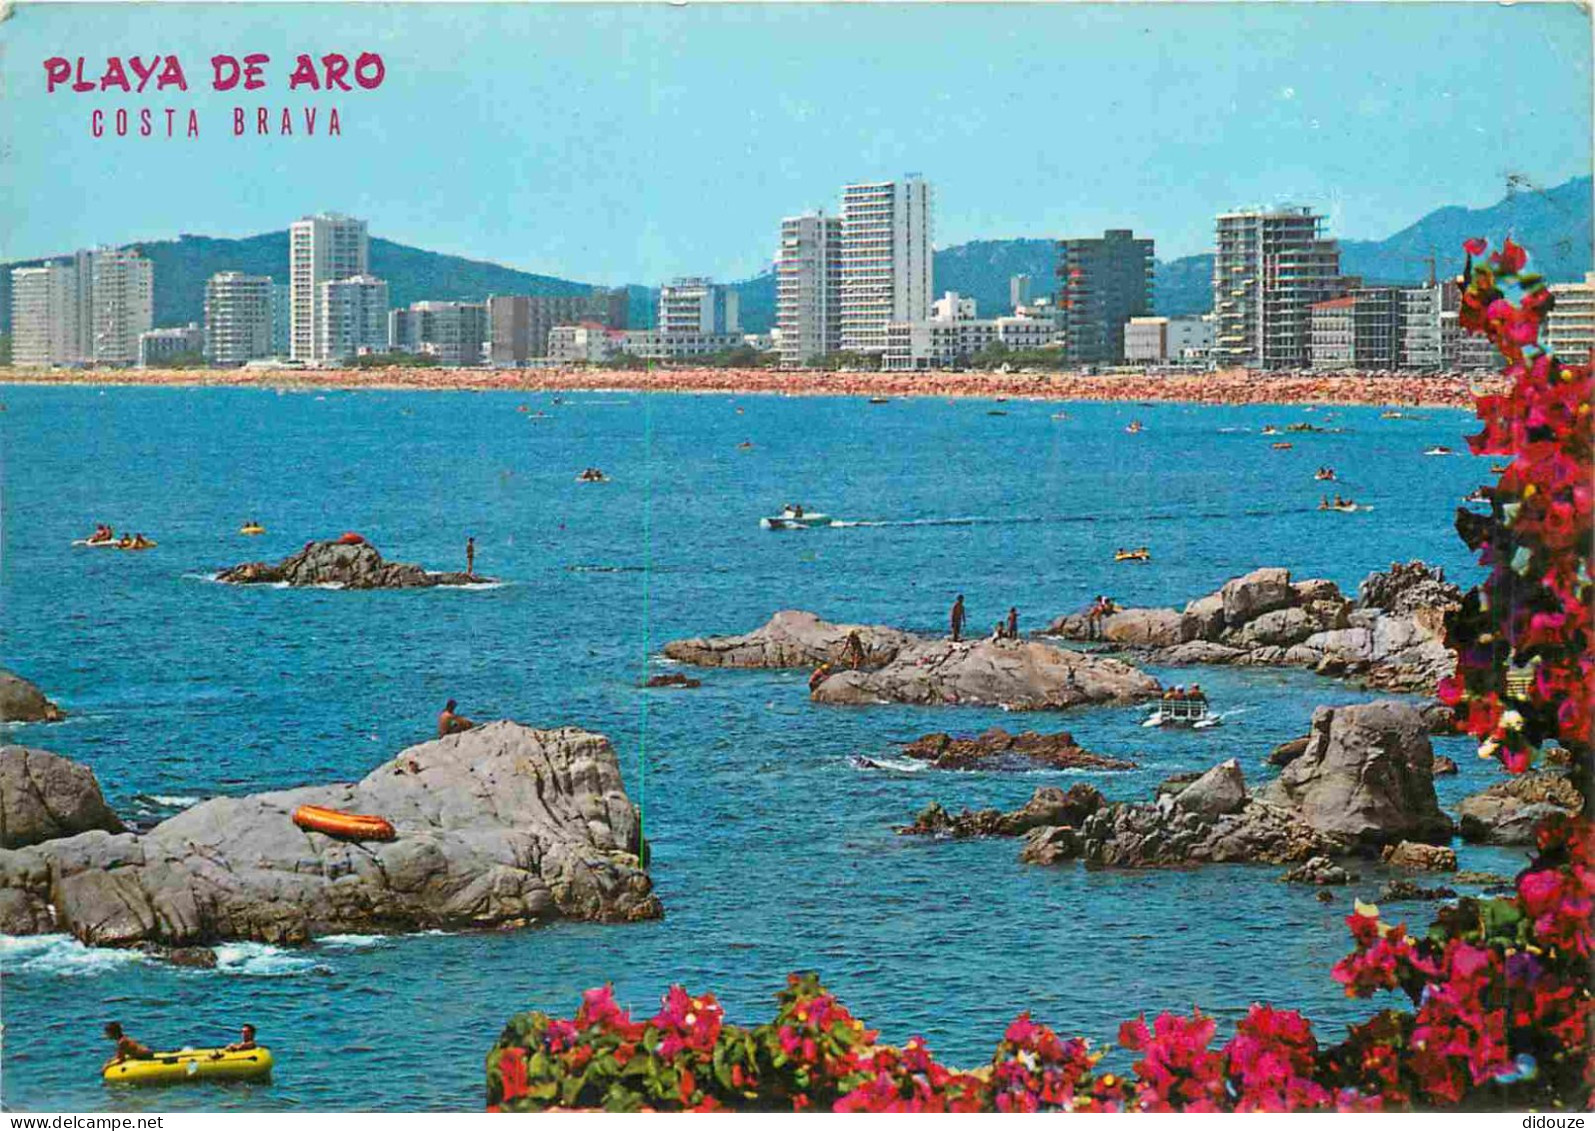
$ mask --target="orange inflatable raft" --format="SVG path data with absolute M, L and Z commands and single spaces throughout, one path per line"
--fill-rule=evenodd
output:
M 293 823 L 299 827 L 346 839 L 365 840 L 391 840 L 396 838 L 396 831 L 390 822 L 379 816 L 350 813 L 325 807 L 306 805 L 296 809 L 292 816 Z

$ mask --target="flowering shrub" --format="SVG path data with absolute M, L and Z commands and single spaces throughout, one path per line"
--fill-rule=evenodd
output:
M 588 991 L 573 1021 L 531 1012 L 513 1017 L 487 1059 L 489 1109 L 952 1111 L 1350 1111 L 1458 1107 L 1590 1107 L 1595 1090 L 1595 1001 L 1589 989 L 1595 938 L 1595 855 L 1589 819 L 1582 815 L 1542 823 L 1535 857 L 1508 898 L 1459 900 L 1419 936 L 1381 919 L 1378 908 L 1358 903 L 1348 921 L 1354 948 L 1331 972 L 1350 997 L 1401 994 L 1411 1009 L 1385 1008 L 1325 1048 L 1300 1013 L 1254 1004 L 1219 1048 L 1216 1022 L 1200 1012 L 1125 1022 L 1118 1043 L 1137 1056 L 1127 1077 L 1097 1070 L 1101 1057 L 1083 1037 L 1064 1038 L 1024 1013 L 1010 1024 L 988 1065 L 966 1072 L 938 1064 L 921 1038 L 887 1047 L 809 974 L 790 976 L 772 1021 L 749 1030 L 727 1023 L 715 998 L 671 987 L 653 1019 L 638 1023 L 615 1003 L 609 987 Z M 1510 239 L 1486 264 L 1472 264 L 1486 245 L 1471 240 L 1460 319 L 1467 329 L 1487 335 L 1508 360 L 1511 393 L 1478 399 L 1485 431 L 1469 441 L 1476 453 L 1512 457 L 1491 494 L 1490 516 L 1459 512 L 1458 531 L 1491 573 L 1446 623 L 1459 666 L 1440 690 L 1462 727 L 1513 773 L 1527 769 L 1537 748 L 1554 740 L 1572 757 L 1585 798 L 1590 799 L 1590 711 L 1595 704 L 1590 613 L 1591 461 L 1590 366 L 1563 364 L 1535 344 L 1552 296 Z

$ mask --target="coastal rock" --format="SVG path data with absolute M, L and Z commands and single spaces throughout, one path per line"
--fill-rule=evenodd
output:
M 1276 766 L 1285 766 L 1299 757 L 1305 752 L 1310 742 L 1310 735 L 1284 742 L 1274 748 L 1267 759 L 1268 764 Z
M 1100 636 L 1124 648 L 1149 650 L 1154 662 L 1168 665 L 1201 664 L 1278 665 L 1303 667 L 1333 677 L 1353 677 L 1368 686 L 1395 691 L 1433 692 L 1438 680 L 1454 669 L 1454 657 L 1444 643 L 1443 615 L 1461 599 L 1456 587 L 1444 581 L 1442 572 L 1417 561 L 1368 576 L 1360 585 L 1358 601 L 1348 600 L 1331 580 L 1313 579 L 1292 583 L 1287 569 L 1263 568 L 1226 582 L 1218 591 L 1187 603 L 1184 610 L 1131 608 L 1102 620 Z M 1068 639 L 1093 639 L 1092 625 L 1082 613 L 1056 619 L 1048 631 Z
M 689 689 L 701 687 L 701 681 L 679 673 L 661 673 L 648 678 L 644 684 L 644 688 L 665 689 Z
M 1354 877 L 1340 865 L 1335 863 L 1325 856 L 1314 856 L 1295 868 L 1288 871 L 1281 876 L 1282 882 L 1318 885 L 1340 885 L 1352 882 Z
M 1472 870 L 1464 870 L 1456 873 L 1452 878 L 1453 882 L 1490 888 L 1502 888 L 1511 889 L 1514 885 L 1511 877 L 1489 872 Z
M 993 808 L 972 811 L 966 808 L 957 814 L 950 814 L 941 804 L 933 802 L 918 814 L 913 823 L 896 830 L 903 835 L 927 835 L 957 838 L 998 836 L 1006 837 L 1019 836 L 1041 827 L 1077 825 L 1104 804 L 1103 796 L 1094 787 L 1079 782 L 1066 791 L 1057 787 L 1039 787 L 1024 806 L 1008 812 Z
M 168 963 L 175 966 L 206 969 L 215 968 L 218 960 L 215 951 L 209 947 L 179 947 L 157 952 L 159 957 Z
M 293 587 L 321 587 L 364 590 L 373 589 L 419 588 L 491 582 L 493 578 L 456 572 L 430 572 L 418 565 L 386 561 L 375 547 L 365 542 L 351 544 L 338 541 L 309 542 L 301 551 L 273 565 L 265 562 L 247 563 L 222 570 L 216 580 L 234 584 L 283 584 Z
M 1176 796 L 1191 784 L 1204 776 L 1201 771 L 1190 771 L 1171 775 L 1158 784 L 1154 793 L 1154 799 L 1165 796 Z
M 907 758 L 928 762 L 936 769 L 960 770 L 989 767 L 994 763 L 1013 763 L 1029 766 L 1039 765 L 1057 769 L 1088 769 L 1108 771 L 1120 771 L 1137 768 L 1134 762 L 1093 754 L 1080 747 L 1067 731 L 1047 735 L 1029 731 L 1014 736 L 998 726 L 969 738 L 939 733 L 924 736 L 906 745 L 902 752 Z
M 0 746 L 0 848 L 18 848 L 95 829 L 116 833 L 124 831 L 121 823 L 106 805 L 97 780 L 91 769 L 49 752 L 20 746 Z
M 668 658 L 701 666 L 774 669 L 807 668 L 839 661 L 850 633 L 857 632 L 864 647 L 866 667 L 879 667 L 890 662 L 917 637 L 890 627 L 825 622 L 812 612 L 788 610 L 777 612 L 764 626 L 743 635 L 692 638 L 668 642 L 662 651 Z
M 1045 826 L 1026 832 L 1019 856 L 1019 862 L 1044 866 L 1057 864 L 1077 857 L 1080 853 L 1079 835 L 1072 826 Z
M 1453 824 L 1439 808 L 1433 787 L 1432 750 L 1421 719 L 1413 707 L 1393 700 L 1338 707 L 1320 707 L 1314 712 L 1307 750 L 1284 767 L 1279 777 L 1263 790 L 1263 800 L 1300 810 L 1305 820 L 1320 832 L 1349 838 L 1363 845 L 1380 845 L 1404 839 L 1450 836 Z
M 1455 851 L 1450 848 L 1402 840 L 1398 844 L 1384 848 L 1381 858 L 1388 867 L 1430 871 L 1457 871 L 1457 859 Z
M 1573 781 L 1558 771 L 1535 771 L 1508 778 L 1464 799 L 1458 807 L 1460 834 L 1469 842 L 1508 845 L 1527 845 L 1535 842 L 1535 828 L 1542 819 L 1558 814 L 1573 814 L 1581 810 L 1584 801 Z
M 1452 888 L 1444 886 L 1425 888 L 1409 880 L 1397 878 L 1387 881 L 1381 888 L 1377 898 L 1379 903 L 1418 901 L 1432 901 L 1455 898 L 1457 894 Z
M 1436 700 L 1426 703 L 1420 707 L 1420 713 L 1424 720 L 1428 732 L 1432 735 L 1453 735 L 1459 733 L 1456 724 L 1454 709 Z
M 1245 807 L 1248 797 L 1244 778 L 1236 759 L 1230 759 L 1212 768 L 1176 794 L 1173 801 L 1177 808 L 1211 818 L 1234 812 Z
M 1061 649 L 1038 641 L 1000 640 L 965 641 L 933 640 L 906 645 L 889 664 L 875 671 L 843 670 L 829 675 L 813 688 L 812 699 L 823 704 L 854 705 L 893 702 L 933 705 L 981 704 L 1020 710 L 1061 709 L 1084 704 L 1131 703 L 1151 698 L 1160 692 L 1158 682 L 1123 661 Z
M 1219 590 L 1226 625 L 1230 627 L 1242 626 L 1265 613 L 1292 606 L 1300 599 L 1291 585 L 1289 570 L 1271 567 L 1259 569 L 1225 583 Z
M 6 669 L 0 669 L 0 722 L 55 722 L 63 719 L 66 715 L 56 704 L 52 702 L 30 681 Z
M 1459 768 L 1456 762 L 1447 756 L 1441 755 L 1435 755 L 1433 761 L 1433 775 L 1437 777 L 1455 775 L 1459 773 Z
M 230 938 L 296 944 L 329 933 L 513 926 L 560 917 L 614 922 L 656 917 L 663 913 L 641 860 L 643 848 L 637 811 L 624 792 L 616 754 L 606 738 L 574 728 L 538 730 L 503 720 L 407 749 L 354 784 L 315 786 L 202 802 L 141 835 L 95 831 L 0 853 L 0 931 L 17 934 L 66 929 L 88 945 L 198 946 Z M 290 816 L 305 803 L 384 816 L 398 833 L 392 841 L 349 841 L 298 828 Z

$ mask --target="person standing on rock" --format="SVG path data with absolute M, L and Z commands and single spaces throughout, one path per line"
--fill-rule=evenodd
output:
M 475 727 L 475 723 L 467 718 L 456 713 L 456 703 L 455 699 L 449 699 L 438 718 L 438 737 L 442 738 L 452 734 L 464 732 Z
M 1007 615 L 1006 628 L 1006 634 L 1008 639 L 1016 640 L 1019 638 L 1018 629 L 1018 615 L 1016 607 L 1010 607 Z
M 958 594 L 950 612 L 950 619 L 951 637 L 954 643 L 960 641 L 966 615 L 964 601 L 964 594 Z
M 474 577 L 474 559 L 475 555 L 474 540 L 474 536 L 468 536 L 466 547 L 466 573 L 467 577 Z

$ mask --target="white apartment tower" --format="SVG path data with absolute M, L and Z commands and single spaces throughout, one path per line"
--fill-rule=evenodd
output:
M 1312 305 L 1335 297 L 1341 290 L 1338 243 L 1322 236 L 1323 218 L 1302 207 L 1274 211 L 1248 210 L 1217 216 L 1217 249 L 1214 262 L 1213 293 L 1217 330 L 1214 354 L 1217 365 L 1265 369 L 1304 368 L 1308 365 Z
M 139 336 L 153 327 L 153 264 L 133 249 L 99 249 L 92 255 L 92 331 L 93 359 L 96 364 L 133 365 L 139 358 Z
M 887 349 L 887 324 L 926 320 L 932 296 L 931 191 L 929 184 L 915 175 L 899 181 L 851 184 L 843 188 L 841 228 L 840 317 L 840 349 L 880 355 Z
M 273 355 L 273 280 L 268 276 L 258 276 L 229 271 L 213 275 L 207 282 L 204 303 L 206 360 L 213 365 L 232 366 Z
M 12 269 L 12 364 L 21 367 L 44 367 L 83 361 L 78 330 L 79 323 L 78 270 L 72 263 L 53 263 L 42 266 Z
M 324 284 L 367 275 L 369 270 L 367 225 L 365 221 L 328 212 L 305 218 L 292 223 L 290 230 L 290 288 L 291 322 L 290 356 L 295 360 L 308 361 L 325 360 L 329 355 L 317 351 L 318 328 L 322 323 L 320 304 Z M 383 330 L 386 334 L 386 315 L 384 310 Z
M 736 291 L 701 277 L 684 277 L 661 287 L 657 307 L 657 329 L 664 333 L 681 334 L 733 334 L 739 332 L 739 297 Z
M 1555 300 L 1542 328 L 1541 344 L 1565 364 L 1589 364 L 1595 360 L 1595 272 L 1587 273 L 1582 283 L 1554 283 L 1548 286 Z
M 352 277 L 321 282 L 315 306 L 317 318 L 313 340 L 314 357 L 318 360 L 339 361 L 357 356 L 363 351 L 384 352 L 389 347 L 388 283 L 365 274 Z
M 785 367 L 800 367 L 812 359 L 840 349 L 840 299 L 842 220 L 820 212 L 783 219 L 777 266 L 776 322 L 780 332 L 781 364 Z

